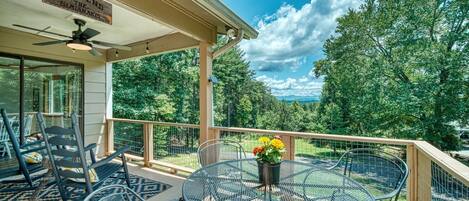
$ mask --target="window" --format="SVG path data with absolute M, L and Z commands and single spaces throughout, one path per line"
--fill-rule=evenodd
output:
M 57 125 L 63 127 L 70 127 L 71 123 L 70 118 L 72 113 L 76 113 L 80 118 L 81 125 L 83 125 L 83 65 L 60 62 L 13 55 L 0 54 L 0 108 L 5 108 L 13 122 L 14 130 L 21 136 L 20 141 L 23 141 L 25 137 L 39 132 L 35 117 L 36 112 L 43 112 L 47 126 Z

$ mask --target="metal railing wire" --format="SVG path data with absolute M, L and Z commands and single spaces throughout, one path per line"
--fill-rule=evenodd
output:
M 189 168 L 196 169 L 198 168 L 197 155 L 197 150 L 199 143 L 199 128 L 193 127 L 176 126 L 172 125 L 170 126 L 154 124 L 153 136 L 154 152 L 154 156 L 156 161 L 161 161 L 170 163 L 176 165 Z
M 432 174 L 431 182 L 432 196 L 432 200 L 437 201 L 469 201 L 469 186 L 467 186 L 459 180 L 454 177 L 437 164 L 432 161 L 431 166 L 431 176 Z
M 442 201 L 464 200 L 469 201 L 469 188 L 466 173 L 460 173 L 456 170 L 468 170 L 451 159 L 444 153 L 425 142 L 404 140 L 375 138 L 364 138 L 348 136 L 342 136 L 323 134 L 313 134 L 294 132 L 261 130 L 257 129 L 215 127 L 210 129 L 221 139 L 233 140 L 240 143 L 246 151 L 248 157 L 253 157 L 251 152 L 254 147 L 259 145 L 258 138 L 262 136 L 272 137 L 276 134 L 291 140 L 289 145 L 293 153 L 289 153 L 294 160 L 311 163 L 324 167 L 330 167 L 338 162 L 339 158 L 348 150 L 358 148 L 372 148 L 379 149 L 392 154 L 408 162 L 411 170 L 430 175 L 427 183 L 425 179 L 420 183 L 421 177 L 417 175 L 409 176 L 408 180 L 415 184 L 419 180 L 418 186 L 409 187 L 403 191 L 410 190 L 411 199 L 415 200 L 417 196 L 411 194 L 422 196 L 422 192 L 433 200 Z M 199 144 L 200 130 L 198 125 L 119 119 L 110 119 L 114 124 L 114 147 L 130 146 L 132 154 L 140 157 L 144 155 L 144 125 L 153 124 L 153 160 L 167 163 L 176 166 L 194 169 L 200 168 L 197 161 L 197 148 Z M 366 187 L 378 190 L 385 188 L 371 181 Z M 428 165 L 417 163 L 421 156 L 428 161 Z M 406 193 L 402 191 L 400 199 L 406 199 Z

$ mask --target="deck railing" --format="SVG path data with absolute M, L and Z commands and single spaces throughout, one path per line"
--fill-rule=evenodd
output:
M 281 137 L 286 144 L 287 152 L 284 156 L 286 159 L 312 162 L 325 167 L 334 164 L 345 151 L 354 148 L 365 148 L 369 147 L 380 148 L 393 153 L 406 161 L 410 169 L 410 173 L 406 187 L 405 199 L 414 201 L 437 200 L 469 200 L 469 167 L 463 164 L 426 142 L 422 141 L 338 135 L 281 131 L 241 128 L 213 127 L 209 130 L 215 138 L 238 140 L 248 152 L 256 145 L 259 136 L 270 136 L 277 135 Z M 180 172 L 189 173 L 198 168 L 196 151 L 199 143 L 199 125 L 170 123 L 112 118 L 107 120 L 106 153 L 111 153 L 115 148 L 125 144 L 131 147 L 130 158 L 142 162 L 146 166 L 156 166 L 167 169 L 173 173 Z

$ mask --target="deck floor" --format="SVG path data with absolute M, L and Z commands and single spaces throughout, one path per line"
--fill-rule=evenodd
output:
M 172 187 L 165 191 L 147 200 L 150 201 L 178 201 L 181 196 L 181 192 L 183 181 L 184 183 L 185 178 L 171 174 L 156 170 L 155 169 L 147 168 L 134 164 L 128 163 L 129 170 L 131 174 L 137 175 L 143 177 L 157 181 L 171 185 Z

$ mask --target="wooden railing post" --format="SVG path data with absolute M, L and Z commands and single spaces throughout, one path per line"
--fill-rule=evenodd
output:
M 209 164 L 218 162 L 219 160 L 219 147 L 217 147 L 217 150 L 211 150 L 215 152 L 213 153 L 205 153 L 208 155 L 204 156 L 207 158 L 207 161 Z M 216 128 L 212 127 L 210 127 L 209 132 L 208 139 L 206 140 L 213 140 L 220 139 L 220 130 Z
M 293 136 L 282 135 L 281 138 L 285 145 L 286 151 L 287 152 L 283 155 L 283 159 L 288 160 L 294 160 L 295 156 L 295 137 Z
M 418 187 L 417 182 L 418 170 L 417 155 L 417 151 L 414 144 L 410 144 L 406 146 L 406 162 L 408 166 L 409 170 L 409 174 L 407 180 L 407 200 L 412 201 L 417 201 L 417 193 Z
M 432 200 L 432 185 L 431 183 L 432 179 L 432 175 L 431 168 L 432 160 L 426 156 L 426 155 L 421 152 L 417 150 L 417 176 L 416 180 L 417 184 L 416 193 L 416 200 L 421 201 L 428 201 Z
M 105 143 L 105 154 L 107 155 L 111 154 L 114 150 L 114 122 L 111 120 L 107 120 L 106 128 Z
M 144 166 L 147 167 L 151 167 L 151 162 L 153 159 L 153 124 L 149 123 L 144 123 L 143 126 L 143 133 L 144 139 L 143 137 L 144 143 Z
M 210 137 L 213 139 L 220 139 L 220 129 L 214 128 L 213 127 L 211 128 L 212 132 Z

